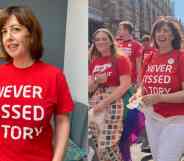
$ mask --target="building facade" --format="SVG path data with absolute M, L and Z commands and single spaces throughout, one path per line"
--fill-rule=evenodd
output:
M 89 38 L 92 31 L 93 32 L 99 27 L 103 27 L 103 26 L 107 27 L 115 34 L 119 22 L 123 20 L 127 20 L 131 21 L 134 25 L 134 35 L 139 39 L 145 34 L 149 34 L 151 30 L 151 26 L 158 16 L 174 16 L 174 2 L 170 0 L 107 0 L 89 0 Z

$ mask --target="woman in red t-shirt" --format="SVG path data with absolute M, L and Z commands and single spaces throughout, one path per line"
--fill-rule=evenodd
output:
M 180 51 L 181 43 L 181 36 L 179 28 L 177 21 L 164 17 L 163 17 L 156 21 L 153 27 L 152 34 L 152 38 L 156 47 L 158 50 L 157 52 L 151 55 L 146 58 L 143 65 L 142 84 L 142 91 L 137 92 L 136 97 L 143 95 L 141 99 L 145 107 L 143 110 L 145 109 L 146 123 L 146 127 L 148 138 L 153 156 L 153 160 L 158 161 L 178 161 L 184 151 L 183 134 L 184 136 L 184 69 L 184 53 Z M 153 111 L 151 109 L 147 107 L 153 107 Z
M 131 82 L 131 78 L 130 73 L 131 69 L 130 64 L 128 57 L 124 56 L 118 56 L 114 43 L 113 35 L 106 29 L 98 29 L 93 36 L 94 46 L 92 51 L 91 56 L 95 55 L 95 59 L 89 64 L 89 92 L 91 96 L 89 100 L 91 108 L 89 112 L 89 126 L 91 130 L 93 140 L 96 144 L 96 150 L 98 157 L 100 161 L 106 161 L 110 160 L 113 161 L 115 160 L 120 161 L 122 160 L 121 155 L 119 149 L 119 141 L 122 134 L 123 124 L 122 126 L 123 114 L 123 108 L 122 96 L 127 90 Z
M 0 66 L 0 161 L 61 161 L 64 157 L 65 149 L 69 135 L 70 126 L 68 113 L 72 111 L 73 107 L 73 103 L 66 80 L 62 71 L 58 68 L 48 64 L 40 60 L 43 52 L 42 37 L 42 29 L 37 19 L 33 14 L 30 8 L 18 6 L 12 6 L 3 9 L 0 15 L 0 39 L 2 46 L 2 51 L 7 61 L 7 63 Z M 54 115 L 55 131 L 55 139 L 53 139 L 53 134 L 51 124 L 51 119 Z M 55 141 L 54 148 L 53 147 L 53 140 Z

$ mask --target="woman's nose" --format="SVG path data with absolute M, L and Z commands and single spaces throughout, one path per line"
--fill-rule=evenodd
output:
M 7 30 L 6 34 L 4 36 L 5 39 L 8 40 L 13 38 L 12 31 L 11 30 Z

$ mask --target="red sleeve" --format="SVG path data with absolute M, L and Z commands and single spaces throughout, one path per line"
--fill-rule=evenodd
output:
M 142 44 L 136 41 L 134 43 L 134 51 L 135 57 L 139 57 L 142 56 L 143 51 L 143 47 Z
M 59 73 L 58 74 L 56 80 L 56 85 L 57 101 L 56 110 L 56 114 L 60 114 L 68 112 L 71 112 L 73 110 L 74 106 L 74 104 L 70 93 L 69 88 L 64 75 L 62 71 Z
M 179 70 L 180 78 L 183 83 L 184 79 L 184 53 L 183 52 L 178 54 L 182 54 L 179 56 Z
M 126 56 L 120 56 L 116 59 L 119 60 L 117 62 L 119 75 L 131 75 L 131 64 L 129 58 Z

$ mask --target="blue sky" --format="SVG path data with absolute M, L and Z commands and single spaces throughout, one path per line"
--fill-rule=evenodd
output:
M 181 19 L 184 24 L 184 0 L 173 0 L 175 4 L 175 16 Z

